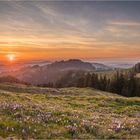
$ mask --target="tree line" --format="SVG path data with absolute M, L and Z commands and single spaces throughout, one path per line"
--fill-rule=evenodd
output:
M 72 72 L 72 71 L 68 73 L 58 81 L 55 84 L 49 83 L 46 85 L 44 86 L 57 87 L 55 88 L 72 87 L 89 87 L 97 89 L 104 91 L 116 93 L 123 96 L 131 97 L 138 96 L 140 97 L 140 79 L 135 77 L 135 73 L 134 72 L 124 73 L 118 71 L 113 75 L 115 76 L 111 77 L 104 75 L 103 76 L 99 74 L 95 73 L 89 73 L 91 72 L 86 73 L 82 72 Z

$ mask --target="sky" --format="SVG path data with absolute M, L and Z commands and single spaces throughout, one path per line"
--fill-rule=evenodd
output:
M 133 59 L 136 60 L 140 60 L 140 2 L 120 2 L 98 2 L 92 1 L 86 2 L 82 1 L 64 2 L 56 1 L 58 2 L 41 1 L 43 2 L 27 1 L 0 1 L 0 61 L 6 61 L 9 57 L 9 59 L 19 61 L 39 60 L 41 59 L 45 60 L 64 59 L 76 58 L 80 59 L 91 60 L 129 60 Z

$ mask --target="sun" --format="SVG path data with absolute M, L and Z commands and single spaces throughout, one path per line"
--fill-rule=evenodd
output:
M 8 54 L 8 59 L 11 63 L 12 62 L 15 60 L 15 55 L 11 54 L 9 56 Z

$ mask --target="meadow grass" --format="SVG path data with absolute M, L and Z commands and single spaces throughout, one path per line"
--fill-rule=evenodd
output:
M 43 88 L 28 86 L 12 84 L 1 84 L 0 87 L 0 134 L 1 138 L 16 138 L 31 139 L 29 138 L 38 139 L 140 139 L 140 98 L 135 97 L 133 98 L 127 98 L 116 95 L 111 93 L 103 92 L 94 89 L 86 88 L 67 88 L 59 89 Z M 18 89 L 16 93 L 16 88 Z

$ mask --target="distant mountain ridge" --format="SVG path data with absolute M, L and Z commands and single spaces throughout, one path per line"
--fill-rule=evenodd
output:
M 74 59 L 69 59 L 71 60 L 63 61 L 57 61 L 51 64 L 41 66 L 37 65 L 25 67 L 13 72 L 8 72 L 1 74 L 4 75 L 9 75 L 13 76 L 21 81 L 36 85 L 45 84 L 52 82 L 53 83 L 57 81 L 62 77 L 68 73 L 68 72 L 72 70 L 75 71 L 95 71 L 96 69 L 91 63 L 80 61 L 82 60 Z
M 92 64 L 88 62 L 84 62 L 78 59 L 69 59 L 71 60 L 63 61 L 65 60 L 59 61 L 57 61 L 53 63 L 48 65 L 48 68 L 54 68 L 64 70 L 79 70 L 77 69 L 82 70 L 89 70 L 87 71 L 95 70 L 95 68 Z
M 96 63 L 92 62 L 92 63 L 81 61 L 83 60 L 75 59 L 69 59 L 71 60 L 67 60 L 57 61 L 49 64 L 43 65 L 38 65 L 40 64 L 25 66 L 17 70 L 9 72 L 8 71 L 4 72 L 1 73 L 0 76 L 1 77 L 9 75 L 13 77 L 14 77 L 20 81 L 31 84 L 36 85 L 44 85 L 50 83 L 55 83 L 64 77 L 69 76 L 68 74 L 71 70 L 72 77 L 73 75 L 74 77 L 75 73 L 79 73 L 79 75 L 81 71 L 82 72 L 81 74 L 88 72 L 92 72 L 100 70 L 102 71 L 107 70 L 111 70 L 111 68 L 105 65 L 100 63 Z M 136 67 L 138 67 L 137 65 Z M 76 76 L 75 77 L 76 79 Z
M 94 63 L 96 62 L 92 63 L 92 64 L 96 69 L 97 70 L 111 70 L 112 68 L 104 64 L 98 63 Z

